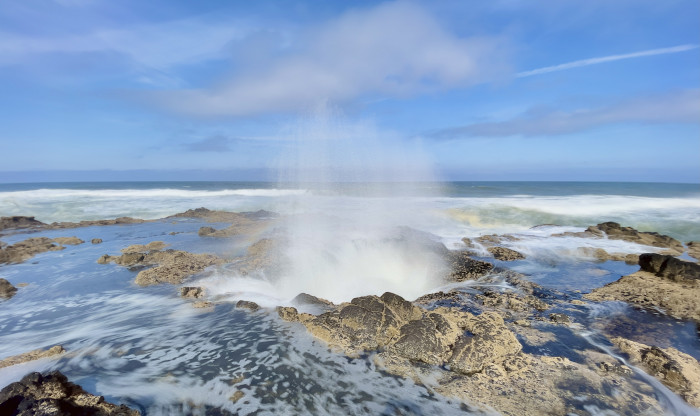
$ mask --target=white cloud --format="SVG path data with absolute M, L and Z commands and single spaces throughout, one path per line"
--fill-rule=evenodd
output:
M 355 10 L 309 30 L 296 39 L 284 56 L 264 66 L 244 62 L 245 71 L 239 72 L 227 81 L 212 88 L 161 92 L 155 100 L 171 109 L 188 114 L 241 116 L 280 111 L 304 111 L 326 100 L 335 103 L 342 103 L 363 96 L 404 96 L 470 85 L 494 79 L 508 73 L 501 43 L 492 38 L 462 38 L 451 34 L 421 8 L 410 3 L 392 2 L 369 9 Z
M 620 60 L 665 54 L 678 53 L 698 48 L 698 45 L 681 45 L 672 47 L 649 50 L 639 52 L 601 57 L 585 59 L 567 63 L 517 73 L 517 77 L 526 77 L 570 69 Z
M 432 136 L 438 138 L 484 137 L 529 136 L 548 136 L 568 134 L 586 130 L 605 125 L 624 123 L 691 123 L 700 124 L 700 90 L 695 89 L 676 92 L 658 96 L 647 96 L 605 107 L 568 111 L 528 112 L 514 119 L 496 122 L 478 123 L 434 132 Z

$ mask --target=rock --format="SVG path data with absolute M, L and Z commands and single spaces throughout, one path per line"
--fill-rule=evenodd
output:
M 85 242 L 84 241 L 78 238 L 73 236 L 74 237 L 58 237 L 53 239 L 54 242 L 61 245 L 77 245 L 82 244 Z
M 0 249 L 0 263 L 20 263 L 33 257 L 34 255 L 48 251 L 62 250 L 64 247 L 55 244 L 53 240 L 45 237 L 33 237 Z
M 516 337 L 505 325 L 501 316 L 492 312 L 485 312 L 472 320 L 468 329 L 471 334 L 460 337 L 455 346 L 452 356 L 448 362 L 452 370 L 468 375 L 483 371 L 487 365 L 501 363 L 508 357 L 518 353 L 522 348 Z
M 450 253 L 448 260 L 450 264 L 451 272 L 446 280 L 450 281 L 461 282 L 468 280 L 474 280 L 487 274 L 493 269 L 493 265 L 487 262 L 471 259 L 465 252 L 457 252 L 455 253 Z
M 125 248 L 120 251 L 125 254 L 132 253 L 147 253 L 153 251 L 158 251 L 164 249 L 168 245 L 162 241 L 154 241 L 145 245 L 139 244 L 132 245 Z
M 33 228 L 33 227 L 38 228 L 46 226 L 46 224 L 37 220 L 32 216 L 11 216 L 9 217 L 0 217 L 0 230 L 12 229 Z
M 571 322 L 569 317 L 567 315 L 560 313 L 551 313 L 549 316 L 549 320 L 552 322 L 562 324 L 568 324 Z
M 234 403 L 238 402 L 241 399 L 246 395 L 241 391 L 238 390 L 233 393 L 233 395 L 228 399 Z
M 283 307 L 281 306 L 276 308 L 277 314 L 278 312 L 279 317 L 285 321 L 291 322 L 295 322 L 299 320 L 299 314 L 296 308 L 292 307 Z
M 234 223 L 247 220 L 252 221 L 267 220 L 275 218 L 279 215 L 277 213 L 261 210 L 254 212 L 245 212 L 239 213 L 224 211 L 220 211 L 210 210 L 203 207 L 194 209 L 190 209 L 185 212 L 166 217 L 165 219 L 180 218 L 195 218 L 202 219 L 208 222 L 227 222 Z
M 143 262 L 146 256 L 144 254 L 137 252 L 129 252 L 117 257 L 109 258 L 117 264 L 127 267 L 133 266 Z
M 497 260 L 506 261 L 511 261 L 524 259 L 526 257 L 522 254 L 514 250 L 503 247 L 490 247 L 487 249 Z
M 652 273 L 656 275 L 676 282 L 690 281 L 698 281 L 700 278 L 700 266 L 699 264 L 681 260 L 671 256 L 652 253 L 647 253 L 639 256 L 639 264 L 642 271 Z
M 207 226 L 205 227 L 201 227 L 198 231 L 198 235 L 201 236 L 208 236 L 216 232 L 217 230 L 212 227 Z
M 639 343 L 622 338 L 615 338 L 611 340 L 620 350 L 629 355 L 630 363 L 642 367 L 647 373 L 651 374 L 693 406 L 700 407 L 700 363 L 694 358 L 671 347 L 667 348 L 660 348 Z
M 605 222 L 593 227 L 589 227 L 588 231 L 595 233 L 596 229 L 605 233 L 609 239 L 622 240 L 634 242 L 640 244 L 670 249 L 676 256 L 681 254 L 685 251 L 681 242 L 671 237 L 653 232 L 641 232 L 629 227 L 624 227 L 617 223 L 613 222 Z
M 236 308 L 241 309 L 247 309 L 253 312 L 254 312 L 260 309 L 260 307 L 257 303 L 249 301 L 241 300 L 239 300 L 236 304 Z
M 107 255 L 109 254 L 104 254 L 104 255 L 99 258 L 98 257 L 97 263 L 100 264 L 107 264 L 115 260 L 118 257 Z
M 46 229 L 58 229 L 75 228 L 93 226 L 118 225 L 137 224 L 156 221 L 157 220 L 145 220 L 128 217 L 120 217 L 115 219 L 97 220 L 87 220 L 76 223 L 72 222 L 55 222 L 45 226 Z
M 691 241 L 686 244 L 687 248 L 688 255 L 696 259 L 696 260 L 700 260 L 700 241 Z
M 88 393 L 79 386 L 70 382 L 61 372 L 54 371 L 43 375 L 39 373 L 30 373 L 17 382 L 11 383 L 0 391 L 0 408 L 4 414 L 23 416 L 65 416 L 72 415 L 121 416 L 132 416 L 141 415 L 138 411 L 130 409 L 122 404 L 118 406 L 104 401 L 103 396 L 95 396 Z
M 206 301 L 199 301 L 192 303 L 192 305 L 195 308 L 206 308 L 214 306 L 213 303 Z
M 639 271 L 587 293 L 584 298 L 595 301 L 614 300 L 626 302 L 647 308 L 652 308 L 665 310 L 670 315 L 680 319 L 690 319 L 700 322 L 700 302 L 696 301 L 700 298 L 700 281 L 696 280 L 689 281 L 685 280 L 679 282 L 667 279 L 645 271 Z
M 3 298 L 8 299 L 13 297 L 16 293 L 17 292 L 17 288 L 10 283 L 9 281 L 3 278 L 0 278 L 0 298 Z
M 315 296 L 305 293 L 301 293 L 292 299 L 291 303 L 298 305 L 308 305 L 329 306 L 335 306 L 333 303 L 325 299 L 319 298 Z
M 180 296 L 184 298 L 202 298 L 204 295 L 204 289 L 201 287 L 182 287 L 180 290 Z
M 39 349 L 0 360 L 0 368 L 2 368 L 14 365 L 36 360 L 44 358 L 52 357 L 58 355 L 63 354 L 65 351 L 61 345 L 57 345 L 45 350 Z
M 630 254 L 622 253 L 609 253 L 601 248 L 585 247 L 581 247 L 577 249 L 578 254 L 588 257 L 592 257 L 601 262 L 608 261 L 623 261 L 628 264 L 632 265 L 634 264 L 638 264 L 639 259 L 639 255 L 631 253 Z
M 91 241 L 92 244 L 100 244 L 104 241 L 100 238 L 93 238 Z
M 213 255 L 205 254 L 195 254 L 183 251 L 169 250 L 159 252 L 151 252 L 144 257 L 143 263 L 148 264 L 157 264 L 157 266 L 139 272 L 134 282 L 141 286 L 146 286 L 163 283 L 180 284 L 188 277 L 201 272 L 208 267 L 224 263 L 223 259 Z
M 390 352 L 415 361 L 419 361 L 433 365 L 442 365 L 449 357 L 450 350 L 462 332 L 459 327 L 438 313 L 429 313 L 423 317 L 409 322 L 401 327 L 398 339 L 391 348 Z

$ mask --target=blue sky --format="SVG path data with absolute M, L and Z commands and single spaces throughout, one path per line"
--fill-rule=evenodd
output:
M 333 179 L 561 180 L 700 182 L 700 4 L 695 0 L 646 0 L 528 1 L 522 0 L 409 2 L 205 1 L 20 0 L 4 2 L 0 10 L 0 182 L 64 180 L 208 180 L 299 179 L 288 173 L 302 167 L 313 180 L 317 173 Z

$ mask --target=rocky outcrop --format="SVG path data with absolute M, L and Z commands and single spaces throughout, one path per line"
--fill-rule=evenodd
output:
M 327 342 L 330 347 L 351 356 L 355 356 L 367 351 L 383 350 L 391 357 L 440 366 L 448 365 L 457 373 L 472 374 L 480 371 L 488 364 L 501 361 L 521 350 L 521 345 L 498 314 L 489 312 L 477 316 L 452 308 L 438 308 L 432 311 L 425 310 L 388 291 L 380 297 L 374 296 L 359 297 L 330 311 L 316 316 L 298 313 L 297 309 L 289 307 L 278 308 L 278 314 L 285 320 L 302 322 L 312 335 Z
M 84 241 L 78 238 L 73 236 L 74 237 L 58 237 L 53 239 L 54 242 L 61 245 L 77 245 L 82 244 L 85 242 Z
M 448 267 L 451 270 L 447 278 L 448 281 L 462 282 L 468 280 L 475 280 L 491 272 L 494 266 L 490 263 L 470 258 L 468 252 L 451 252 L 447 255 Z
M 37 220 L 32 216 L 11 216 L 9 217 L 0 217 L 0 231 L 10 229 L 18 229 L 38 227 L 42 227 L 46 225 L 46 224 Z
M 252 312 L 259 311 L 260 307 L 257 303 L 250 301 L 243 300 L 239 300 L 236 304 L 236 308 L 239 309 L 246 309 Z
M 642 271 L 652 273 L 657 276 L 677 282 L 686 282 L 690 283 L 700 281 L 700 266 L 699 264 L 681 260 L 671 256 L 652 253 L 647 253 L 639 256 L 639 264 Z
M 146 220 L 127 217 L 120 217 L 115 219 L 95 220 L 86 220 L 78 222 L 55 222 L 47 225 L 42 228 L 51 229 L 59 229 L 76 228 L 92 226 L 119 225 L 137 224 L 156 221 L 154 220 Z
M 93 238 L 91 241 L 92 244 L 100 244 L 104 241 L 100 238 Z
M 622 261 L 628 264 L 633 265 L 638 264 L 639 259 L 639 255 L 631 253 L 618 253 L 620 252 L 609 253 L 605 250 L 601 248 L 585 247 L 581 247 L 576 250 L 580 256 L 591 257 L 598 261 L 602 262 L 607 261 Z
M 27 260 L 40 253 L 51 251 L 61 250 L 65 248 L 57 244 L 51 239 L 44 237 L 35 237 L 1 248 L 0 249 L 0 264 L 5 263 L 20 263 Z
M 18 289 L 9 282 L 9 281 L 3 278 L 0 278 L 0 298 L 8 299 L 12 297 L 16 294 L 17 290 Z
M 622 338 L 615 338 L 611 340 L 620 350 L 628 355 L 631 363 L 642 368 L 648 373 L 658 379 L 673 391 L 682 397 L 690 404 L 696 407 L 700 407 L 700 363 L 694 358 L 671 347 L 667 348 L 660 348 L 639 343 Z
M 597 301 L 612 300 L 623 301 L 643 307 L 663 310 L 671 316 L 681 319 L 690 319 L 700 322 L 700 281 L 682 279 L 678 277 L 672 278 L 660 277 L 655 274 L 644 271 L 639 271 L 599 288 L 583 296 L 587 299 Z
M 180 290 L 180 296 L 184 298 L 192 298 L 196 299 L 203 298 L 204 296 L 204 289 L 201 287 L 182 287 Z
M 204 220 L 208 222 L 228 222 L 232 223 L 241 221 L 242 220 L 260 220 L 276 218 L 279 214 L 263 210 L 252 212 L 246 212 L 238 213 L 234 212 L 210 210 L 203 207 L 194 209 L 190 209 L 185 212 L 166 217 L 165 219 L 182 218 L 195 218 Z
M 685 250 L 681 242 L 671 237 L 654 232 L 642 232 L 630 227 L 626 227 L 614 222 L 605 222 L 594 226 L 589 226 L 584 232 L 569 232 L 558 234 L 553 234 L 552 237 L 569 236 L 587 238 L 606 238 L 614 240 L 622 240 L 648 246 L 658 247 L 664 249 L 664 254 L 668 254 L 676 256 L 682 254 Z
M 700 261 L 700 241 L 691 241 L 686 244 L 687 248 L 688 255 L 691 257 L 695 258 L 696 260 Z
M 90 394 L 77 385 L 68 381 L 64 375 L 57 370 L 43 375 L 39 373 L 31 373 L 22 378 L 19 382 L 11 383 L 0 391 L 0 408 L 4 414 L 23 416 L 56 416 L 81 415 L 110 416 L 132 416 L 141 415 L 138 411 L 130 409 L 124 405 L 117 405 L 105 402 L 103 397 Z
M 224 260 L 216 256 L 208 254 L 196 254 L 172 249 L 161 251 L 159 250 L 166 245 L 159 241 L 143 245 L 133 245 L 122 250 L 123 254 L 119 256 L 104 255 L 96 261 L 101 264 L 106 264 L 112 262 L 126 267 L 143 266 L 155 266 L 139 272 L 134 282 L 141 286 L 148 286 L 163 283 L 180 284 L 188 277 L 201 272 L 208 267 L 224 263 Z
M 29 352 L 6 358 L 0 361 L 0 368 L 2 368 L 14 365 L 45 358 L 53 357 L 64 353 L 65 351 L 63 347 L 59 345 L 56 345 L 46 350 L 40 349 L 34 350 Z
M 495 259 L 503 261 L 511 261 L 525 259 L 525 256 L 521 253 L 517 251 L 503 247 L 490 247 L 486 250 L 493 255 Z

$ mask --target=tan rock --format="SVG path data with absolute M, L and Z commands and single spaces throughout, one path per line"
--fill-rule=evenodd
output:
M 54 242 L 61 245 L 77 245 L 82 244 L 85 242 L 84 241 L 78 238 L 73 236 L 74 237 L 58 237 L 53 239 Z
M 511 261 L 523 259 L 526 257 L 523 254 L 517 251 L 503 247 L 490 247 L 486 249 L 498 260 L 505 261 Z
M 13 297 L 16 293 L 18 289 L 14 286 L 7 280 L 3 278 L 0 278 L 0 298 L 8 299 Z
M 45 237 L 36 237 L 34 238 L 30 238 L 6 247 L 0 248 L 0 263 L 20 263 L 33 257 L 37 254 L 49 251 L 64 250 L 62 246 L 55 244 L 53 240 Z
M 65 351 L 62 346 L 56 345 L 46 350 L 40 349 L 34 350 L 29 352 L 6 358 L 0 361 L 0 368 L 2 368 L 14 365 L 36 360 L 44 358 L 52 357 L 58 355 L 63 354 Z

